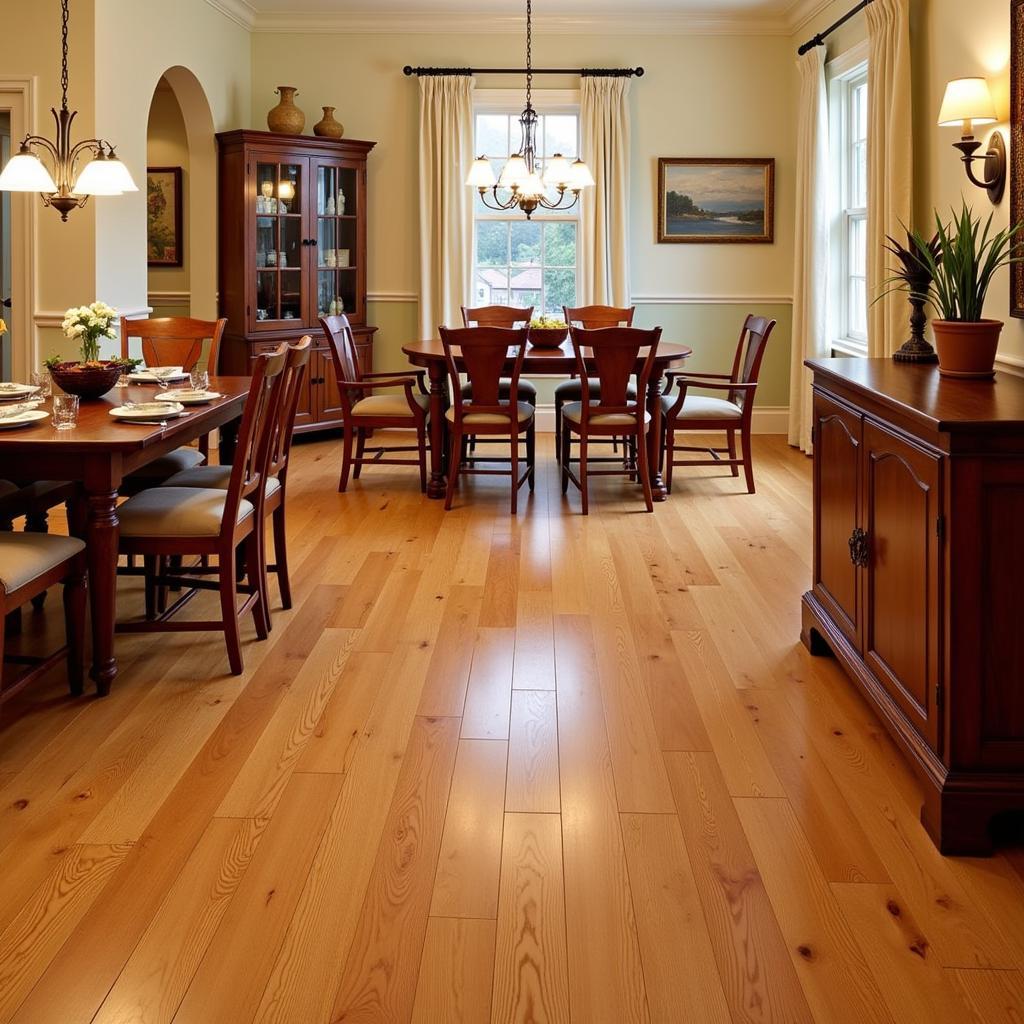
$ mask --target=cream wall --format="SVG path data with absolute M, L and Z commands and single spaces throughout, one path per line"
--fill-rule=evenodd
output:
M 638 322 L 663 325 L 666 337 L 694 344 L 694 369 L 728 366 L 744 313 L 753 308 L 779 317 L 780 329 L 766 362 L 761 403 L 772 407 L 786 404 L 788 392 L 789 306 L 792 285 L 793 127 L 794 80 L 787 72 L 789 39 L 770 37 L 551 35 L 534 39 L 536 66 L 618 66 L 643 64 L 647 75 L 632 82 L 631 287 L 639 305 Z M 465 65 L 469 53 L 475 66 L 519 66 L 524 58 L 519 34 L 462 35 L 302 35 L 257 33 L 253 38 L 252 127 L 265 128 L 265 114 L 276 102 L 275 85 L 296 85 L 309 133 L 324 104 L 335 105 L 349 136 L 379 141 L 369 160 L 369 317 L 380 326 L 377 357 L 381 365 L 396 365 L 402 343 L 416 335 L 415 297 L 418 290 L 417 189 L 418 83 L 401 73 L 403 64 Z M 658 156 L 774 156 L 777 160 L 776 244 L 772 245 L 657 245 L 655 239 Z M 520 87 L 521 79 L 481 78 L 477 88 Z M 540 79 L 540 88 L 575 88 L 577 77 Z

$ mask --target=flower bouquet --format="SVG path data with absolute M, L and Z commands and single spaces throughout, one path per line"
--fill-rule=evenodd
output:
M 81 361 L 62 361 L 59 356 L 47 360 L 46 365 L 54 380 L 63 391 L 87 399 L 98 398 L 113 388 L 130 362 L 121 359 L 100 360 L 100 340 L 117 338 L 118 311 L 99 301 L 88 306 L 74 307 L 66 311 L 62 326 L 65 336 L 80 343 Z

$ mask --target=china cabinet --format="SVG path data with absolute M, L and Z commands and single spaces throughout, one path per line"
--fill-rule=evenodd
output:
M 296 423 L 298 432 L 341 426 L 341 410 L 326 342 L 318 317 L 346 313 L 352 325 L 364 373 L 372 370 L 373 326 L 366 324 L 366 162 L 375 142 L 302 136 L 283 136 L 268 132 L 240 130 L 219 134 L 219 314 L 228 319 L 219 372 L 247 374 L 254 356 L 309 333 L 315 345 Z

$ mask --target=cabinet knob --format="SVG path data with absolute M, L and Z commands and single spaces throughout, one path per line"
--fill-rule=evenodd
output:
M 854 530 L 848 542 L 850 553 L 850 558 L 853 565 L 862 568 L 867 567 L 869 559 L 869 547 L 868 536 L 864 530 L 858 527 Z

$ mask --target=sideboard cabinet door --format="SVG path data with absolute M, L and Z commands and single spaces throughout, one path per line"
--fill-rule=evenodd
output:
M 940 532 L 942 459 L 868 419 L 864 423 L 863 469 L 864 519 L 868 548 L 864 587 L 863 656 L 866 664 L 907 719 L 935 751 L 939 749 L 940 624 L 939 605 L 941 591 Z
M 814 463 L 814 593 L 833 621 L 859 651 L 861 645 L 860 632 L 858 569 L 851 556 L 850 540 L 860 523 L 860 502 L 862 430 L 862 418 L 860 414 L 816 391 L 814 399 L 815 456 Z

